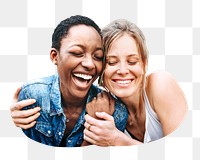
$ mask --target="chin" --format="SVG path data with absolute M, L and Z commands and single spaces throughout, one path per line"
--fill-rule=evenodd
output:
M 77 90 L 73 92 L 72 95 L 72 96 L 80 99 L 81 98 L 82 99 L 86 97 L 89 90 Z
M 123 91 L 118 91 L 116 92 L 110 92 L 113 93 L 116 97 L 121 98 L 128 97 L 132 95 L 133 94 Z

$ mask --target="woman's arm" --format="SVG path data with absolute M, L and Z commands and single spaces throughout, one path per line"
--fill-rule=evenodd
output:
M 36 107 L 32 109 L 26 110 L 20 110 L 23 108 L 30 105 L 35 103 L 35 100 L 33 99 L 23 100 L 18 102 L 18 96 L 20 92 L 21 88 L 18 88 L 15 93 L 13 97 L 13 101 L 11 106 L 10 107 L 11 116 L 13 121 L 16 126 L 21 128 L 23 129 L 27 129 L 31 128 L 36 124 L 36 120 L 40 115 L 39 110 L 40 112 L 40 107 Z
M 97 112 L 105 112 L 109 114 L 109 115 L 113 115 L 115 107 L 115 103 L 113 97 L 108 93 L 104 91 L 103 91 L 99 93 L 98 93 L 96 97 L 92 98 L 94 99 L 86 105 L 86 110 L 89 115 L 97 119 L 99 118 L 94 114 Z
M 142 143 L 129 137 L 122 132 L 117 129 L 114 122 L 114 118 L 110 115 L 104 112 L 96 112 L 96 116 L 100 118 L 102 120 L 98 120 L 88 115 L 85 116 L 86 122 L 84 125 L 85 126 L 84 135 L 84 139 L 89 142 L 95 145 L 102 146 L 125 146 L 141 144 Z
M 164 136 L 168 135 L 169 134 L 175 130 L 180 124 L 183 120 L 187 112 L 187 105 L 185 97 L 182 90 L 181 89 L 176 81 L 169 73 L 165 72 L 155 72 L 148 76 L 147 82 L 147 86 L 146 90 L 151 104 L 154 110 L 157 114 L 160 120 L 162 127 Z
M 112 115 L 114 111 L 114 100 L 108 93 L 104 92 L 98 94 L 96 98 L 91 101 L 86 107 L 88 113 L 85 117 L 86 122 L 85 123 L 84 137 L 85 141 L 89 142 L 92 144 L 100 146 L 116 146 L 140 144 L 141 142 L 135 140 L 125 135 L 125 134 L 116 128 L 115 124 L 114 119 Z
M 103 91 L 99 93 L 98 92 L 97 96 L 92 99 L 92 101 L 87 104 L 86 107 L 87 114 L 88 114 L 96 119 L 100 119 L 96 116 L 96 112 L 100 112 L 103 111 L 111 115 L 113 114 L 114 110 L 114 99 L 109 95 L 110 94 L 104 91 Z M 91 144 L 91 143 L 87 141 L 86 140 L 85 138 L 83 142 L 81 145 L 82 146 L 92 145 Z

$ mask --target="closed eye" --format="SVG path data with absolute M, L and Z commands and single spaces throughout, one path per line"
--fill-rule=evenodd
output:
M 101 49 L 98 50 L 98 51 L 94 53 L 94 56 L 93 56 L 95 60 L 99 61 L 103 61 L 103 53 Z
M 106 63 L 111 66 L 113 66 L 117 64 L 117 61 L 107 61 Z
M 127 61 L 129 65 L 133 65 L 137 64 L 140 60 L 139 57 L 130 57 L 132 58 L 128 58 Z
M 82 57 L 84 54 L 80 52 L 70 52 L 68 53 L 76 57 Z
M 98 61 L 103 61 L 103 57 L 94 56 L 96 57 L 94 58 Z
M 128 64 L 130 65 L 134 65 L 138 63 L 138 61 L 129 61 Z

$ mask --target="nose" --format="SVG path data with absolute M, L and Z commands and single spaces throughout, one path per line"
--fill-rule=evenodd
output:
M 95 68 L 95 65 L 91 56 L 92 55 L 87 55 L 89 56 L 85 56 L 82 62 L 82 66 L 88 69 L 89 70 L 91 70 Z
M 124 75 L 129 73 L 129 70 L 126 64 L 124 63 L 120 63 L 117 71 L 117 74 L 121 74 Z

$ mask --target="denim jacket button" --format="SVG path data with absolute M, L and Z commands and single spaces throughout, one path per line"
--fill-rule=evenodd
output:
M 71 140 L 68 140 L 68 143 L 71 143 Z
M 52 133 L 50 132 L 52 131 L 48 130 L 48 134 Z
M 57 133 L 60 135 L 61 135 L 61 132 Z

